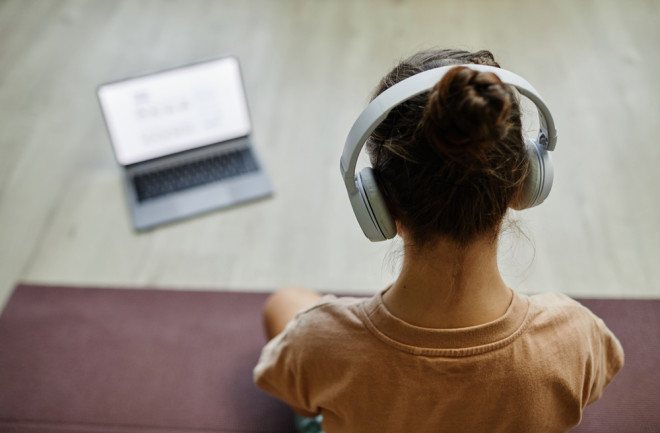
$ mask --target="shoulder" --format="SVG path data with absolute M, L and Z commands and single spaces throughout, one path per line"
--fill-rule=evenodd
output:
M 362 304 L 370 298 L 344 297 L 339 297 L 332 295 L 326 295 L 317 304 L 305 310 L 300 311 L 287 329 L 286 332 L 296 339 L 305 338 L 310 338 L 314 339 L 321 338 L 326 340 L 334 335 L 342 335 L 363 329 L 363 324 L 359 314 Z
M 530 304 L 533 308 L 533 312 L 535 321 L 540 324 L 546 324 L 550 323 L 557 325 L 564 323 L 569 323 L 573 325 L 583 325 L 589 327 L 602 321 L 589 310 L 577 301 L 561 293 L 545 293 L 531 296 L 529 296 Z
M 328 365 L 335 367 L 351 359 L 348 354 L 355 353 L 362 340 L 360 334 L 365 332 L 359 317 L 360 304 L 369 298 L 355 298 L 326 296 L 313 306 L 299 312 L 281 333 L 267 343 L 254 370 L 254 379 L 258 386 L 276 395 L 283 390 L 300 389 L 303 383 L 308 387 L 312 383 L 319 385 L 328 375 Z M 297 407 L 304 407 L 298 403 Z
M 613 369 L 618 370 L 623 365 L 623 351 L 620 343 L 616 337 L 606 325 L 603 320 L 577 301 L 565 295 L 557 293 L 547 293 L 538 295 L 530 296 L 530 304 L 533 308 L 532 312 L 531 329 L 533 334 L 549 343 L 557 350 L 568 350 L 574 356 L 584 357 L 590 359 L 605 357 L 612 363 Z
M 293 320 L 289 323 L 281 334 L 271 341 L 268 345 L 296 352 L 301 356 L 317 350 L 326 351 L 329 343 L 334 343 L 337 339 L 346 337 L 360 332 L 363 327 L 359 314 L 361 304 L 370 298 L 340 297 L 333 295 L 326 295 L 317 304 L 298 312 Z
M 326 296 L 313 306 L 298 313 L 283 331 L 265 345 L 253 372 L 253 380 L 259 388 L 281 399 L 301 413 L 311 416 L 318 413 L 319 407 L 315 397 L 324 390 L 329 382 L 336 380 L 336 375 L 332 372 L 337 370 L 348 371 L 335 361 L 339 349 L 354 343 L 356 339 L 347 333 L 347 329 L 356 328 L 355 321 L 357 317 L 356 310 L 362 300 L 355 298 L 337 298 L 333 296 Z

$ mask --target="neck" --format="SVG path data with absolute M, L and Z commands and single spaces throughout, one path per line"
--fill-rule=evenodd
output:
M 418 249 L 406 244 L 404 239 L 404 260 L 401 273 L 384 296 L 385 305 L 397 317 L 413 325 L 428 328 L 457 328 L 480 325 L 495 320 L 504 314 L 511 302 L 512 293 L 501 277 L 497 263 L 497 241 L 481 240 L 464 247 L 459 247 L 453 242 L 441 240 L 431 248 Z

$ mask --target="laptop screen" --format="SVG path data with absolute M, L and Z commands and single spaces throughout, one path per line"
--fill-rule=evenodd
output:
M 232 56 L 100 86 L 98 92 L 100 102 L 118 162 L 123 165 L 132 164 L 194 148 L 244 136 L 250 133 L 251 125 L 238 60 Z

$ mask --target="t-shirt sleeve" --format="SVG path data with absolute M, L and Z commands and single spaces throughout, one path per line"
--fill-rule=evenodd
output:
M 313 406 L 310 400 L 310 370 L 309 355 L 313 350 L 312 346 L 314 342 L 314 327 L 308 317 L 311 310 L 317 308 L 319 304 L 311 309 L 301 312 L 286 326 L 285 330 L 266 344 L 263 349 L 259 360 L 253 372 L 253 378 L 256 385 L 263 390 L 288 404 L 296 412 L 305 416 L 316 416 L 319 412 L 319 408 Z
M 602 319 L 592 315 L 594 322 L 593 328 L 592 349 L 592 362 L 591 366 L 592 374 L 588 375 L 590 378 L 590 389 L 588 398 L 586 404 L 590 404 L 600 398 L 605 388 L 623 366 L 624 362 L 624 354 L 622 346 L 616 337 L 607 327 Z
M 575 386 L 574 391 L 582 409 L 600 398 L 604 390 L 623 366 L 624 362 L 624 353 L 621 345 L 617 338 L 601 319 L 583 305 L 565 295 L 556 293 L 547 293 L 540 295 L 534 296 L 535 302 L 555 320 L 549 323 L 555 330 L 555 334 L 550 341 L 557 345 L 565 347 L 565 356 L 561 361 L 562 375 L 570 375 L 569 382 Z

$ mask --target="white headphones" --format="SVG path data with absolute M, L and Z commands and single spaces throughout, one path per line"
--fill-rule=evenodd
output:
M 509 71 L 490 66 L 471 64 L 440 67 L 419 73 L 392 86 L 376 97 L 359 116 L 349 131 L 340 161 L 340 168 L 353 210 L 364 233 L 371 241 L 380 241 L 393 238 L 396 234 L 396 226 L 376 181 L 372 167 L 365 167 L 356 175 L 355 171 L 358 157 L 366 141 L 379 124 L 384 120 L 393 108 L 411 98 L 432 89 L 450 69 L 460 66 L 483 72 L 491 72 L 498 76 L 503 83 L 511 85 L 535 104 L 538 110 L 540 130 L 535 140 L 525 139 L 530 165 L 521 196 L 516 207 L 519 210 L 533 207 L 543 202 L 550 192 L 553 181 L 553 164 L 549 152 L 555 149 L 557 134 L 552 116 L 544 101 L 531 84 L 521 77 Z

